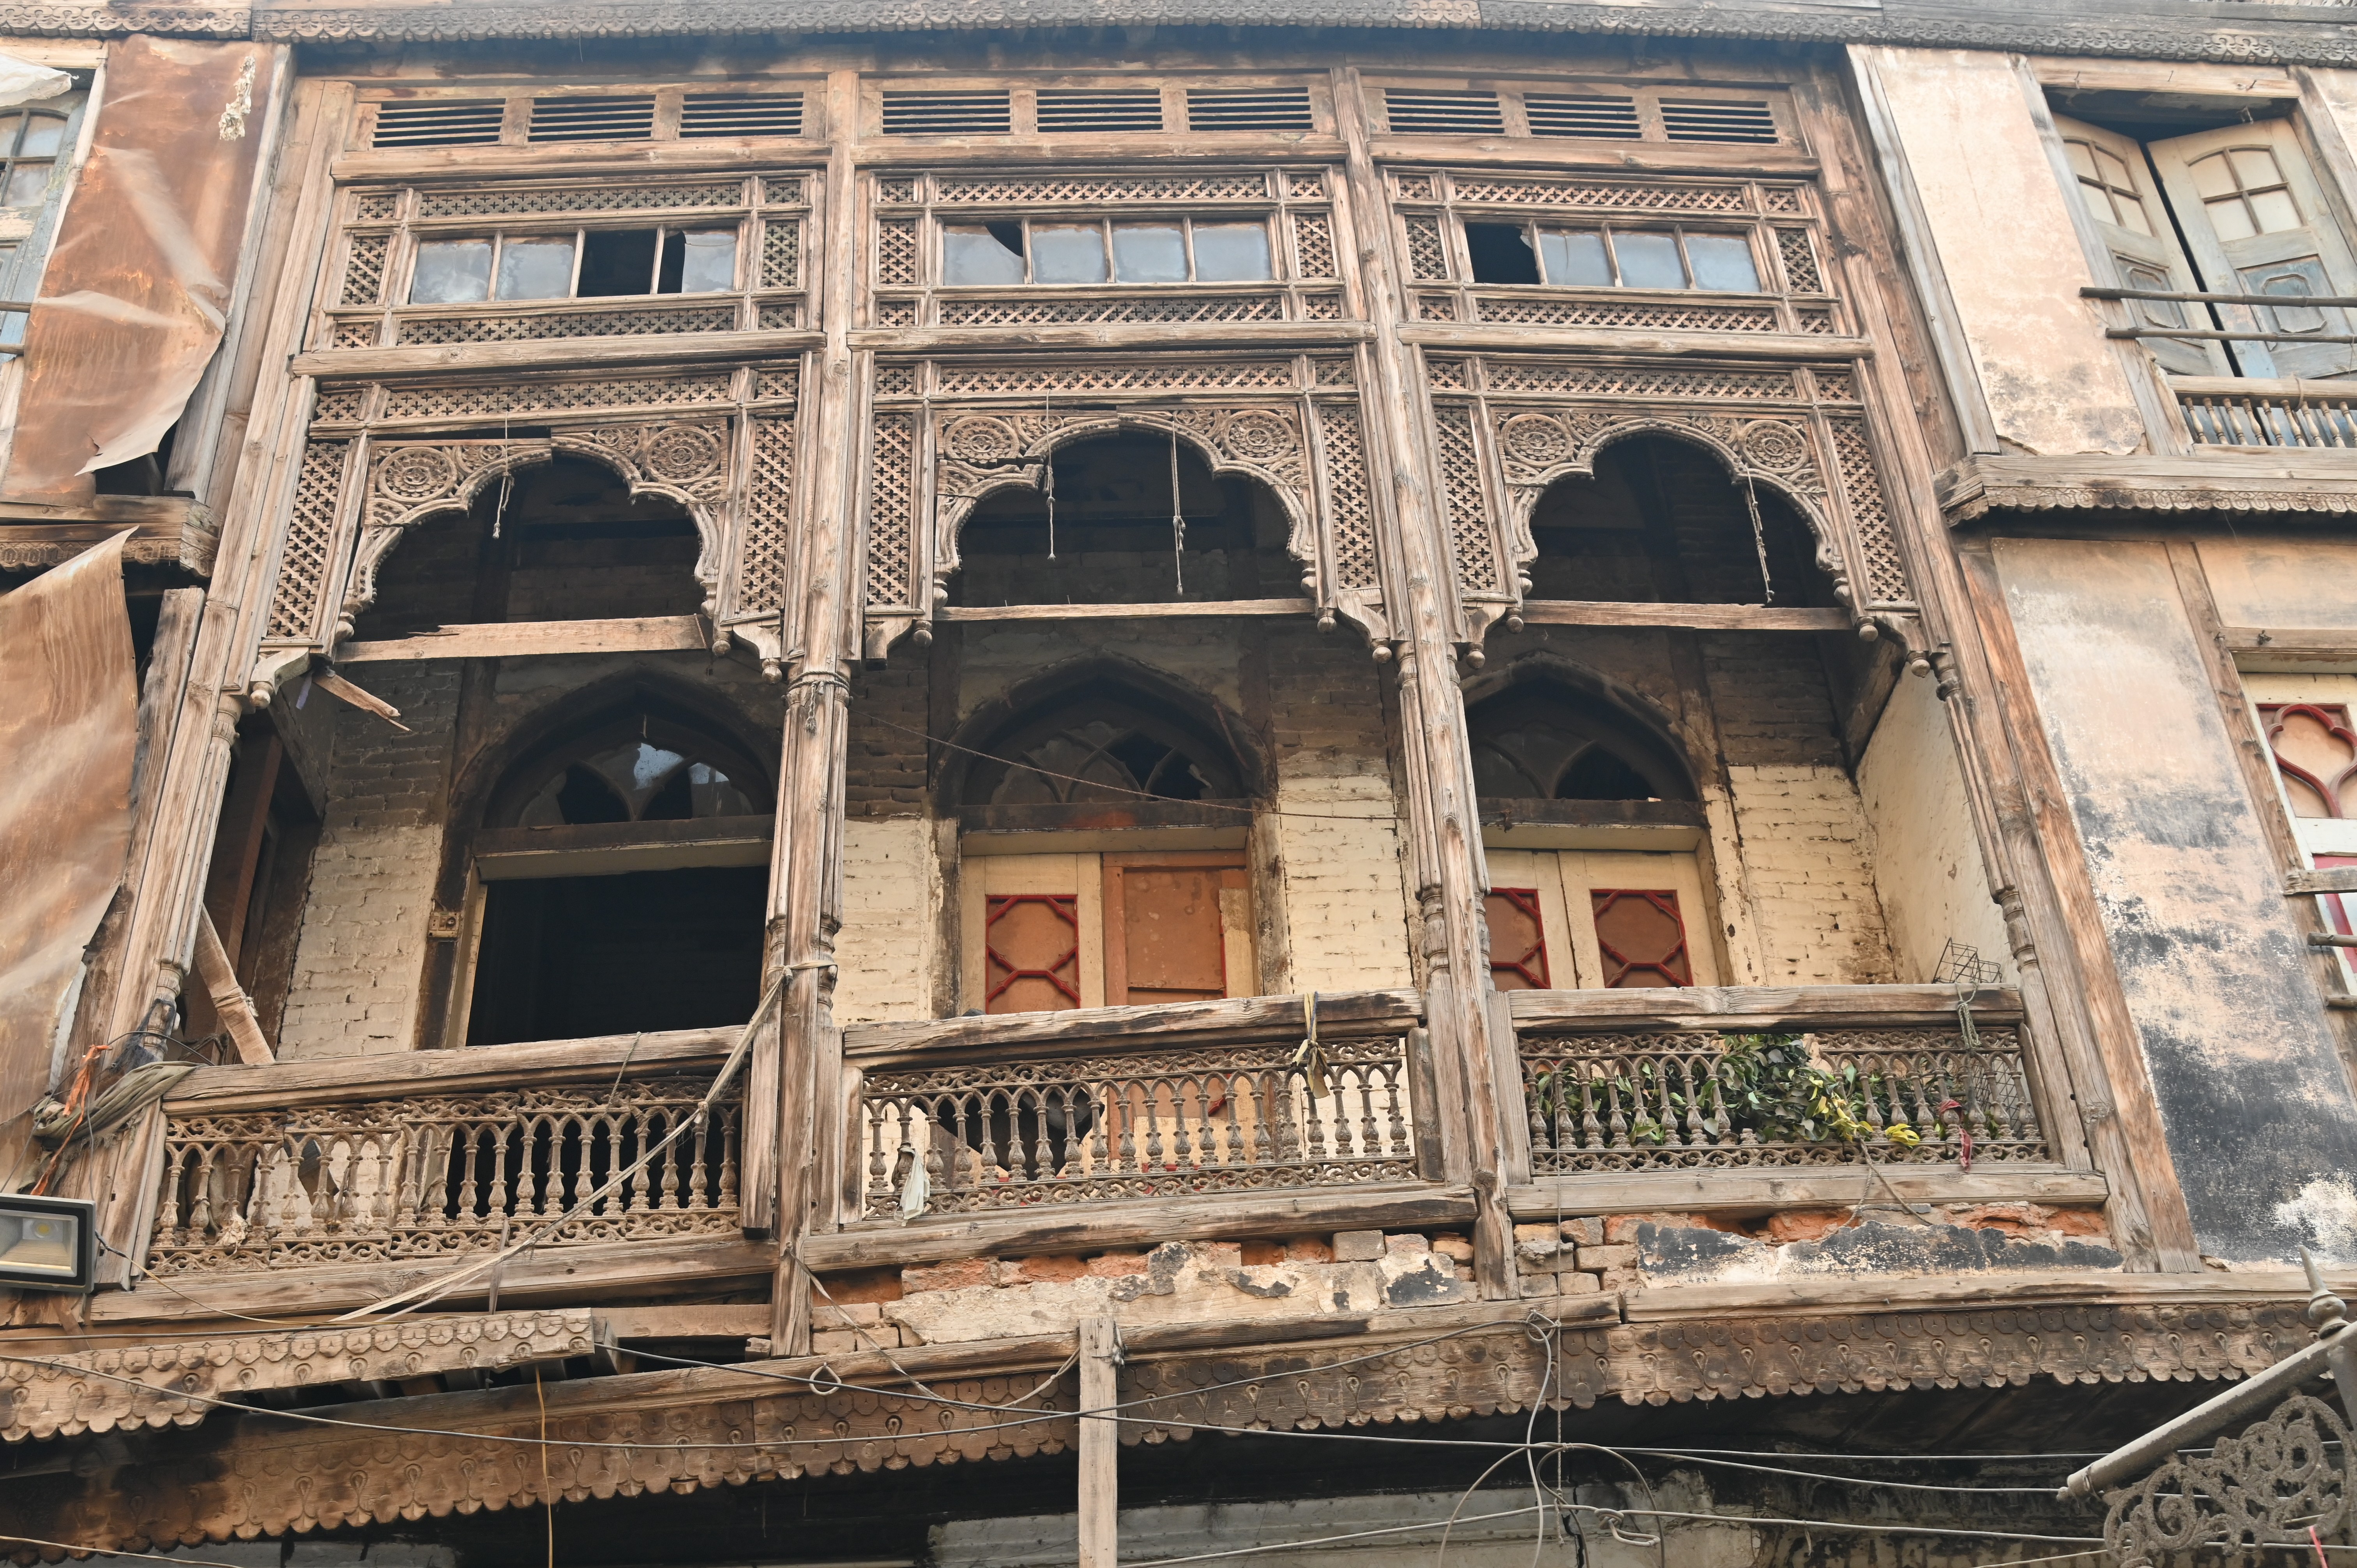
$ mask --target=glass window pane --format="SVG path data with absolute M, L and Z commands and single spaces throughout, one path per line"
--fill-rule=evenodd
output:
M 2066 142 L 2066 152 L 2070 165 L 2075 174 L 2083 180 L 2098 181 L 2100 177 L 2094 162 L 2093 149 L 2085 143 L 2074 140 Z
M 423 242 L 418 247 L 410 298 L 412 304 L 467 303 L 485 300 L 489 295 L 493 244 L 487 240 Z
M 2153 231 L 2141 201 L 2134 198 L 2115 194 L 2112 201 L 2115 210 L 2115 221 L 2120 226 L 2138 234 L 2150 235 Z
M 0 345 L 19 346 L 23 344 L 29 317 L 27 312 L 10 311 L 0 313 Z
M 17 163 L 10 168 L 5 196 L 0 196 L 0 202 L 10 208 L 38 207 L 46 195 L 53 165 L 48 162 Z
M 1197 279 L 1203 281 L 1261 281 L 1274 278 L 1267 229 L 1263 223 L 1196 224 L 1193 231 Z
M 2232 193 L 2237 188 L 2233 175 L 2227 164 L 2225 153 L 2208 156 L 2190 164 L 2189 172 L 2198 193 L 2205 198 L 2215 198 Z
M 2236 197 L 2205 204 L 2205 210 L 2212 225 L 2220 240 L 2229 242 L 2251 237 L 2256 231 L 2242 199 Z
M 986 285 L 1020 284 L 1025 280 L 1024 260 L 1019 249 L 1008 245 L 986 225 L 946 225 L 942 231 L 942 282 L 948 285 Z
M 2282 189 L 2257 192 L 2249 199 L 2259 230 L 2263 232 L 2282 232 L 2302 227 L 2301 217 L 2288 192 Z
M 1711 290 L 1757 292 L 1760 285 L 1749 239 L 1741 235 L 1689 233 L 1685 240 L 1695 287 Z
M 732 231 L 688 233 L 684 237 L 684 259 L 680 292 L 690 294 L 727 291 L 736 287 L 736 233 Z
M 2283 177 L 2273 154 L 2266 148 L 2236 148 L 2228 153 L 2234 171 L 2244 189 L 2250 190 L 2283 184 Z
M 2108 151 L 2098 148 L 2096 152 L 2098 166 L 2104 182 L 2117 189 L 2133 191 L 2138 188 L 2136 181 L 2126 164 Z
M 28 117 L 19 152 L 25 156 L 48 157 L 55 156 L 61 148 L 65 119 L 48 115 L 35 114 Z
M 1677 289 L 1688 286 L 1674 233 L 1658 231 L 1619 231 L 1613 235 L 1613 247 L 1619 262 L 1622 285 L 1641 288 Z
M 1184 282 L 1187 276 L 1185 246 L 1181 229 L 1175 223 L 1116 223 L 1113 229 L 1115 272 L 1120 281 L 1141 283 Z
M 571 239 L 507 240 L 500 248 L 496 297 L 504 300 L 560 299 L 570 295 L 575 245 Z
M 1540 231 L 1538 238 L 1544 279 L 1548 284 L 1584 286 L 1610 286 L 1614 280 L 1602 233 L 1595 231 Z
M 1096 224 L 1034 224 L 1030 230 L 1035 281 L 1043 284 L 1094 284 L 1107 281 L 1107 268 L 1103 232 Z

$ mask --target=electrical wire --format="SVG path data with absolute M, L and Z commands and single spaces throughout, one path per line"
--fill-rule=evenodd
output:
M 1884 1480 L 1868 1477 L 1846 1477 L 1703 1455 L 1683 1450 L 1624 1448 L 1621 1452 L 1731 1468 L 1842 1483 L 1915 1491 L 1971 1494 L 2010 1493 L 2052 1497 L 2055 1487 L 1959 1487 Z
M 217 1560 L 193 1559 L 182 1555 L 128 1551 L 53 1541 L 13 1533 L 0 1532 L 0 1541 L 14 1541 L 71 1552 L 91 1554 L 104 1557 L 154 1561 L 181 1565 L 181 1568 L 245 1568 L 245 1565 L 227 1563 Z
M 1374 1529 L 1295 1541 L 1288 1541 L 1161 1559 L 1124 1566 L 1127 1568 L 1175 1568 L 1181 1564 L 1275 1552 L 1289 1551 L 1344 1541 L 1423 1531 L 1437 1528 L 1432 1520 L 1414 1524 Z M 1540 1510 L 1535 1505 L 1464 1519 L 1456 1522 L 1468 1523 L 1518 1517 Z

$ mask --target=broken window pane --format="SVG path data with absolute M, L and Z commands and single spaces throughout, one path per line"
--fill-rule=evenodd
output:
M 658 231 L 650 229 L 628 231 L 591 231 L 583 235 L 581 269 L 576 293 L 581 297 L 641 295 L 654 292 Z M 567 292 L 561 278 L 552 295 L 508 295 L 504 286 L 506 269 L 502 267 L 502 297 L 558 297 Z M 561 263 L 569 271 L 569 247 Z M 511 242 L 510 252 L 519 248 L 519 242 Z
M 1579 286 L 1609 286 L 1614 279 L 1602 232 L 1596 231 L 1540 231 L 1539 241 L 1546 283 Z
M 1094 284 L 1107 281 L 1107 266 L 1103 231 L 1095 224 L 1034 224 L 1030 230 L 1035 281 L 1049 284 Z
M 1704 289 L 1757 293 L 1760 284 L 1749 239 L 1741 235 L 1690 233 L 1686 237 L 1687 254 L 1693 269 L 1695 286 Z
M 31 163 L 19 162 L 10 166 L 5 197 L 0 197 L 0 202 L 10 208 L 36 207 L 41 204 L 47 191 L 53 165 L 46 162 Z
M 1197 224 L 1194 228 L 1196 274 L 1200 281 L 1263 281 L 1273 277 L 1268 233 L 1262 223 Z
M 728 291 L 736 286 L 736 234 L 733 230 L 673 235 L 672 239 L 682 243 L 683 252 L 677 292 L 691 294 Z
M 52 157 L 60 150 L 66 120 L 61 116 L 37 113 L 25 117 L 22 139 L 16 150 L 21 156 L 30 157 Z
M 418 245 L 410 297 L 414 304 L 466 303 L 485 300 L 489 295 L 493 246 L 489 240 L 430 241 Z
M 1667 231 L 1624 231 L 1614 234 L 1613 242 L 1623 286 L 1639 288 L 1680 289 L 1688 286 L 1685 273 L 1679 256 L 1676 234 Z
M 1132 283 L 1184 282 L 1187 277 L 1187 260 L 1182 230 L 1175 223 L 1116 223 L 1112 230 L 1116 272 L 1121 282 Z
M 945 225 L 942 231 L 942 282 L 949 285 L 984 285 L 1019 284 L 1026 281 L 1019 225 Z
M 565 297 L 571 291 L 575 244 L 568 239 L 507 240 L 500 247 L 496 296 L 502 300 L 536 300 Z

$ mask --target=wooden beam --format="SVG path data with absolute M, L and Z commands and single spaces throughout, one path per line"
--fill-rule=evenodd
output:
M 1862 1165 L 1799 1169 L 1668 1170 L 1621 1174 L 1587 1173 L 1544 1178 L 1509 1189 L 1508 1204 L 1518 1219 L 1651 1212 L 1750 1213 L 1786 1208 L 1846 1208 L 1861 1203 L 1889 1205 L 1889 1194 L 1878 1179 L 1866 1191 L 1868 1174 Z M 1882 1174 L 1910 1203 L 2034 1203 L 2099 1206 L 2110 1197 L 2110 1186 L 2100 1174 L 2038 1168 L 2018 1170 L 1983 1163 L 1973 1174 L 1947 1165 L 1923 1167 L 1883 1163 Z
M 1741 357 L 1749 360 L 1835 361 L 1870 357 L 1875 350 L 1870 339 L 1781 333 L 1658 332 L 1639 329 L 1555 328 L 1522 326 L 1458 326 L 1425 323 L 1399 327 L 1396 335 L 1403 342 L 1460 351 L 1517 352 L 1555 349 L 1574 349 L 1619 354 L 1632 353 L 1679 359 Z M 1456 286 L 1417 283 L 1414 287 Z
M 2285 875 L 2285 892 L 2287 897 L 2302 897 L 2324 894 L 2357 894 L 2357 865 L 2312 871 L 2292 871 Z
M 270 1111 L 441 1094 L 480 1093 L 557 1084 L 608 1081 L 626 1062 L 634 1077 L 717 1068 L 736 1042 L 737 1028 L 710 1028 L 630 1034 L 567 1040 L 336 1058 L 279 1061 L 262 1067 L 199 1067 L 167 1093 L 166 1107 L 174 1113 L 206 1114 Z
M 1758 1028 L 1783 1019 L 1806 1027 L 1854 1022 L 1867 1026 L 1954 1021 L 1956 990 L 1941 984 L 1780 987 L 1690 987 L 1650 990 L 1529 990 L 1507 993 L 1518 1030 L 1587 1026 L 1600 1029 Z M 2021 1016 L 2020 997 L 2011 990 L 1986 989 L 1972 993 L 1975 1017 L 1987 1023 L 2011 1023 Z
M 502 343 L 315 350 L 296 355 L 289 367 L 290 375 L 342 381 L 445 375 L 454 371 L 541 368 L 582 369 L 646 364 L 672 365 L 718 360 L 789 359 L 823 341 L 816 332 L 732 331 L 604 338 L 565 338 Z
M 1851 632 L 1855 627 L 1850 612 L 1840 608 L 1783 607 L 1750 605 L 1538 600 L 1526 600 L 1517 612 L 1525 623 L 1542 625 L 1651 627 L 1750 631 Z
M 2263 654 L 2269 660 L 2334 664 L 2357 659 L 2357 628 L 2305 628 L 2227 626 L 2222 628 L 2227 649 L 2232 652 Z
M 242 1063 L 250 1066 L 272 1064 L 275 1056 L 261 1030 L 248 997 L 242 987 L 209 912 L 199 909 L 193 967 L 222 1026 L 226 1028 Z
M 708 651 L 711 643 L 700 616 L 681 616 L 459 625 L 397 639 L 346 643 L 336 653 L 338 664 L 475 658 L 554 656 L 596 653 L 658 651 Z
M 1028 349 L 1105 349 L 1192 348 L 1216 349 L 1230 357 L 1272 348 L 1344 348 L 1373 338 L 1373 329 L 1361 322 L 1329 321 L 1151 325 L 1076 323 L 1021 328 L 863 328 L 848 333 L 851 349 L 895 354 L 978 352 L 999 354 Z M 1828 358 L 1832 350 L 1820 349 L 1818 358 Z
M 845 1055 L 864 1059 L 1062 1046 L 1095 1049 L 1116 1040 L 1153 1038 L 1157 1043 L 1197 1047 L 1245 1039 L 1264 1039 L 1306 1027 L 1304 996 L 1265 996 L 1193 1003 L 1125 1006 L 848 1026 L 844 1031 Z M 1340 1027 L 1405 1030 L 1422 1018 L 1421 993 L 1400 990 L 1319 994 L 1318 1004 L 1321 1030 Z
M 694 1305 L 601 1308 L 594 1314 L 600 1338 L 609 1335 L 615 1340 L 713 1338 L 717 1339 L 747 1339 L 768 1334 L 772 1309 L 766 1304 L 733 1305 Z
M 1076 1208 L 963 1217 L 812 1235 L 799 1248 L 804 1262 L 817 1273 L 1003 1256 L 1035 1256 L 1152 1246 L 1171 1240 L 1228 1240 L 1317 1234 L 1344 1230 L 1461 1228 L 1476 1215 L 1470 1187 L 1420 1186 L 1361 1190 L 1322 1188 L 1150 1199 Z
M 1117 1536 L 1119 1423 L 1114 1417 L 1083 1414 L 1078 1424 L 1078 1568 L 1116 1568 L 1118 1558 Z M 1117 1359 L 1120 1354 L 1120 1331 L 1116 1320 L 1109 1314 L 1082 1321 L 1078 1329 L 1079 1409 L 1083 1412 L 1114 1409 L 1118 1402 Z
M 944 607 L 934 611 L 934 619 L 945 622 L 1031 621 L 1097 619 L 1271 617 L 1314 614 L 1318 607 L 1309 600 L 1284 598 L 1200 602 L 1029 605 L 990 607 Z

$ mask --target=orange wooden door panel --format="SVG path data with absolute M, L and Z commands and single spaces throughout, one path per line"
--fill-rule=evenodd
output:
M 1141 854 L 1105 857 L 1106 1004 L 1117 1005 L 1212 1000 L 1229 995 L 1225 936 L 1221 915 L 1221 890 L 1245 887 L 1243 866 L 1231 854 L 1176 854 L 1164 857 Z
M 1692 978 L 1685 930 L 1676 892 L 1670 889 L 1594 889 L 1591 893 L 1592 913 L 1607 987 L 1626 988 L 1691 985 Z
M 1548 988 L 1551 984 L 1544 946 L 1544 931 L 1537 888 L 1491 888 L 1485 901 L 1493 989 L 1503 991 Z
M 985 906 L 985 1012 L 993 1014 L 1069 1009 L 1080 1006 L 1078 900 L 1074 895 L 1022 894 L 989 896 Z

